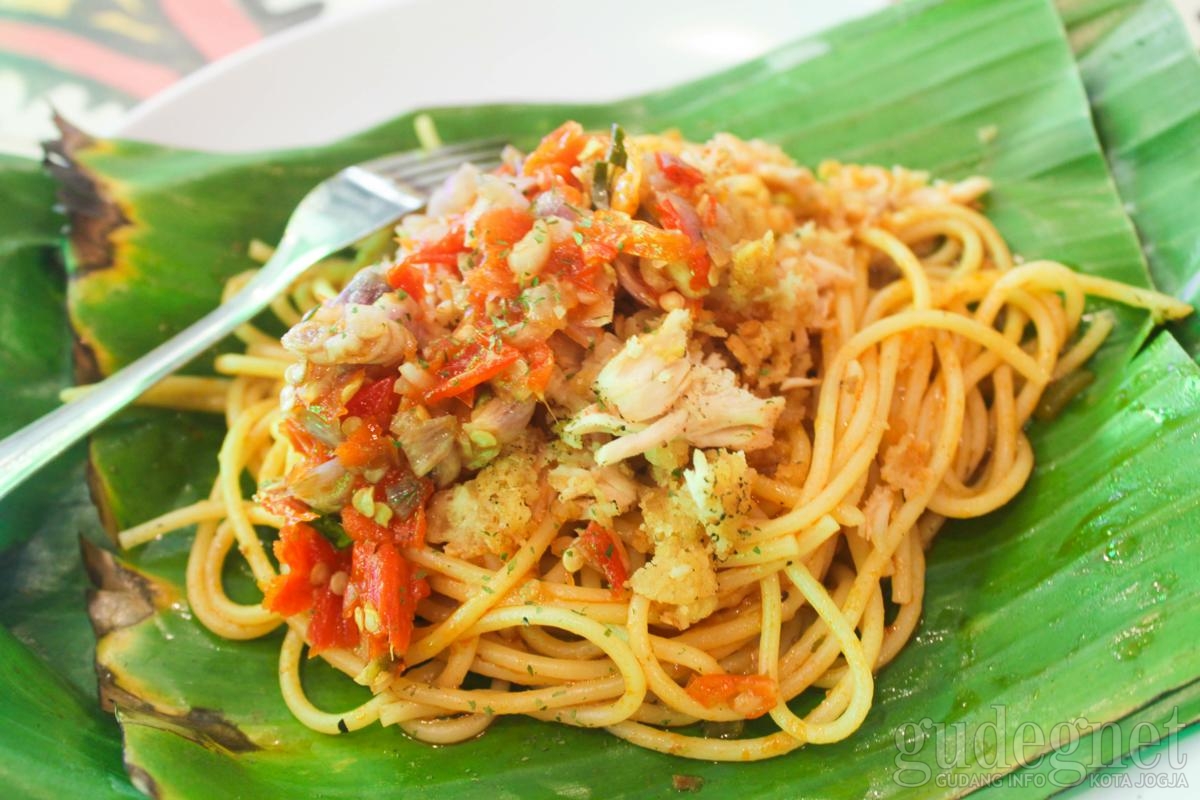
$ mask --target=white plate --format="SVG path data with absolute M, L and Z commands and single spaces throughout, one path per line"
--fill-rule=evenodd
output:
M 207 150 L 244 151 L 319 144 L 353 133 L 414 108 L 502 101 L 603 101 L 670 86 L 744 61 L 797 38 L 886 5 L 884 0 L 807 1 L 743 0 L 733 3 L 708 0 L 610 0 L 602 4 L 549 0 L 453 0 L 396 0 L 372 3 L 354 11 L 304 24 L 209 66 L 133 110 L 118 133 L 129 138 Z M 1188 796 L 1186 790 L 1152 787 L 1178 779 L 1179 767 L 1159 748 L 1160 762 L 1152 769 L 1129 768 L 1110 784 L 1071 794 L 1093 800 L 1119 800 L 1133 793 L 1146 800 Z M 1184 779 L 1200 788 L 1200 735 L 1190 735 L 1171 755 L 1185 758 Z
M 884 0 L 809 1 L 743 0 L 733 3 L 704 0 L 610 0 L 600 4 L 553 0 L 454 0 L 402 0 L 370 4 L 356 11 L 301 25 L 201 70 L 134 109 L 118 134 L 131 138 L 206 150 L 239 151 L 319 144 L 358 131 L 412 108 L 503 101 L 602 101 L 669 86 L 742 62 L 794 39 L 883 6 Z

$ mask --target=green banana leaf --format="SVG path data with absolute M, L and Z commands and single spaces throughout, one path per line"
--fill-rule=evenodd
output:
M 6 381 L 6 413 L 0 417 L 0 438 L 56 406 L 58 390 L 72 383 L 72 363 L 69 337 L 65 336 L 62 269 L 56 256 L 61 221 L 53 209 L 55 185 L 42 171 L 38 163 L 27 159 L 0 156 L 0 205 L 6 212 L 0 215 L 0 337 L 0 373 Z M 0 503 L 0 550 L 24 539 L 37 528 L 45 510 L 41 487 L 27 485 Z M 61 490 L 71 486 L 64 461 L 42 474 L 43 485 L 50 484 Z
M 1058 0 L 1090 99 L 1097 129 L 1115 181 L 1139 232 L 1156 286 L 1193 304 L 1200 298 L 1200 237 L 1195 222 L 1200 216 L 1200 199 L 1195 178 L 1200 170 L 1200 58 L 1170 3 L 1129 0 Z M 1195 316 L 1172 325 L 1172 330 L 1191 354 L 1200 358 L 1200 320 Z
M 0 711 L 0 719 L 9 733 L 0 752 L 0 774 L 7 796 L 18 798 L 113 797 L 135 798 L 140 796 L 132 786 L 122 766 L 120 737 L 114 721 L 101 711 L 93 698 L 78 691 L 6 630 L 0 627 L 0 663 L 4 664 L 5 703 Z
M 1200 271 L 1200 229 L 1190 222 L 1200 210 L 1192 184 L 1181 176 L 1200 172 L 1200 155 L 1193 143 L 1200 142 L 1200 58 L 1178 17 L 1177 10 L 1166 0 L 1058 0 L 1057 7 L 1066 27 L 1092 107 L 1093 118 L 1115 182 L 1139 233 L 1156 287 L 1195 304 L 1200 290 L 1195 278 Z M 1104 756 L 1110 772 L 1126 766 L 1131 747 L 1128 737 L 1140 721 L 1158 727 L 1161 736 L 1177 741 L 1179 727 L 1200 720 L 1200 689 L 1193 685 L 1165 696 L 1122 723 L 1123 741 Z M 1195 316 L 1172 324 L 1169 328 L 1194 358 L 1200 357 L 1200 324 Z
M 1182 734 L 1192 735 L 1195 728 L 1187 728 L 1188 721 L 1200 718 L 1200 682 L 1194 682 L 1156 700 L 1121 719 L 1117 724 L 1082 736 L 1075 744 L 1062 748 L 1026 767 L 1007 776 L 986 791 L 1011 797 L 1042 798 L 1057 789 L 1056 779 L 1084 776 L 1096 763 L 1107 765 L 1091 773 L 1097 778 L 1102 775 L 1112 776 L 1114 780 L 1133 762 L 1130 757 L 1140 759 L 1143 766 L 1151 766 L 1156 755 L 1160 760 L 1176 757 Z M 1083 782 L 1064 793 L 1063 797 L 1085 797 L 1090 787 L 1088 782 Z
M 83 603 L 85 578 L 73 538 L 84 529 L 99 534 L 99 521 L 84 488 L 84 450 L 78 447 L 45 469 L 36 480 L 0 502 L 0 617 L 12 627 L 0 631 L 0 784 L 11 797 L 55 798 L 91 795 L 136 796 L 122 766 L 119 728 L 96 704 L 91 627 Z M 57 392 L 72 382 L 71 339 L 67 330 L 62 269 L 56 254 L 61 220 L 53 211 L 55 184 L 35 161 L 0 156 L 0 271 L 0 375 L 6 390 L 4 415 L 0 416 L 0 437 L 57 406 Z M 68 547 L 66 559 L 56 550 L 61 543 Z M 54 754 L 54 768 L 48 767 L 50 753 Z
M 862 731 L 848 742 L 759 765 L 720 766 L 678 761 L 634 750 L 599 733 L 565 730 L 523 720 L 504 720 L 479 741 L 435 751 L 388 729 L 322 738 L 297 726 L 279 700 L 273 674 L 278 641 L 228 644 L 199 629 L 178 606 L 186 534 L 150 546 L 123 566 L 94 554 L 90 566 L 106 603 L 150 616 L 105 632 L 102 657 L 107 695 L 118 701 L 132 773 L 141 787 L 168 796 L 320 794 L 330 796 L 394 793 L 409 796 L 666 795 L 673 772 L 700 775 L 718 796 L 883 795 L 898 792 L 896 729 L 927 718 L 985 731 L 995 702 L 1004 704 L 1012 731 L 1021 720 L 1051 726 L 1080 714 L 1093 722 L 1142 720 L 1194 719 L 1200 664 L 1189 646 L 1198 632 L 1183 618 L 1197 591 L 1195 523 L 1200 485 L 1176 466 L 1195 456 L 1196 369 L 1168 338 L 1160 338 L 1122 372 L 1147 330 L 1140 315 L 1127 314 L 1111 346 L 1092 364 L 1103 379 L 1053 427 L 1034 431 L 1041 467 L 1017 504 L 979 524 L 951 528 L 932 553 L 926 619 L 918 640 L 880 676 L 877 704 Z M 850 26 L 691 87 L 605 108 L 447 110 L 434 115 L 447 140 L 505 131 L 522 143 L 569 115 L 598 126 L 615 119 L 642 130 L 677 125 L 692 137 L 720 129 L 775 139 L 804 161 L 830 156 L 924 166 L 950 178 L 982 170 L 998 182 L 989 212 L 1022 253 L 1053 256 L 1131 282 L 1145 282 L 1145 263 L 1106 171 L 1058 22 L 1044 5 L 1032 2 L 919 4 Z M 208 309 L 223 277 L 246 267 L 245 242 L 276 236 L 289 209 L 306 187 L 342 164 L 413 144 L 409 118 L 329 148 L 266 156 L 210 156 L 122 143 L 75 141 L 72 151 L 80 168 L 67 183 L 71 207 L 89 217 L 91 237 L 77 236 L 71 252 L 71 315 L 83 345 L 84 372 L 109 371 Z M 81 567 L 62 558 L 95 523 L 78 507 L 47 522 L 38 538 L 1 566 L 2 590 L 0 618 L 70 678 L 46 681 L 0 713 L 27 727 L 43 705 L 81 735 L 73 770 L 29 770 L 43 744 L 0 737 L 0 782 L 26 796 L 69 796 L 127 792 L 112 738 L 104 748 L 104 720 L 86 720 Z M 111 522 L 128 525 L 197 496 L 210 476 L 220 429 L 211 419 L 138 409 L 123 416 L 91 445 L 94 475 Z M 1037 761 L 993 789 L 1040 796 L 1125 752 L 1129 744 L 1084 739 L 1073 752 Z M 996 777 L 1016 768 L 994 742 L 948 771 L 939 768 L 931 740 L 910 758 L 937 774 Z M 355 688 L 314 664 L 307 677 L 318 700 L 335 709 L 355 702 Z M 19 643 L 0 637 L 0 661 L 22 663 Z M 944 797 L 967 791 L 930 781 L 918 793 Z M 1048 777 L 1040 788 L 1017 779 L 1038 770 Z M 993 124 L 998 136 L 984 145 L 978 131 Z M 157 605 L 146 606 L 146 585 L 158 586 Z

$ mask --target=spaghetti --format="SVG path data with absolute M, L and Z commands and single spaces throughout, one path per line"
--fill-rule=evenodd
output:
M 493 175 L 466 167 L 396 232 L 396 251 L 355 275 L 345 263 L 328 263 L 271 306 L 290 331 L 282 341 L 249 326 L 239 331 L 246 352 L 218 359 L 222 379 L 170 379 L 148 401 L 224 413 L 228 426 L 210 498 L 121 533 L 125 548 L 190 525 L 196 529 L 187 570 L 187 598 L 198 620 L 222 637 L 250 640 L 286 625 L 278 666 L 283 697 L 297 719 L 319 732 L 344 733 L 379 722 L 434 744 L 471 739 L 500 716 L 517 714 L 608 731 L 642 747 L 702 760 L 758 760 L 852 735 L 871 707 L 874 676 L 910 638 L 921 616 L 925 554 L 944 519 L 986 515 L 1015 496 L 1034 467 L 1024 426 L 1051 386 L 1061 407 L 1083 384 L 1080 371 L 1114 325 L 1110 313 L 1084 314 L 1085 294 L 1149 309 L 1159 320 L 1186 315 L 1190 308 L 1161 294 L 1074 272 L 1052 261 L 1018 262 L 976 205 L 988 182 L 932 183 L 922 173 L 828 163 L 814 175 L 766 144 L 721 135 L 701 146 L 670 137 L 590 133 L 568 122 L 526 156 L 511 150 Z M 371 690 L 355 709 L 327 712 L 309 702 L 300 673 L 306 648 Z M 264 602 L 244 605 L 227 597 L 220 577 L 235 548 L 264 592 Z M 769 714 L 778 731 L 753 738 L 705 738 L 686 727 L 698 721 L 733 723 Z M 808 690 L 822 699 L 801 717 L 787 703 Z M 241 492 L 246 472 L 260 487 L 252 499 Z M 272 547 L 255 526 L 280 530 Z

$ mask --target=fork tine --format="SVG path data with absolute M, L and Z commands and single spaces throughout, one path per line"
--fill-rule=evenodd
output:
M 395 178 L 420 169 L 426 165 L 444 162 L 460 163 L 467 160 L 497 153 L 508 142 L 502 138 L 493 138 L 484 140 L 475 140 L 429 150 L 415 150 L 381 157 L 358 165 L 383 176 Z
M 427 193 L 438 187 L 458 167 L 461 162 L 454 162 L 450 167 L 439 171 L 430 172 L 416 178 L 409 178 L 405 176 L 400 176 L 395 179 L 419 191 Z M 482 171 L 486 172 L 501 166 L 501 160 L 493 155 L 491 158 L 485 160 L 477 159 L 469 159 L 473 164 Z
M 499 149 L 508 141 L 503 137 L 490 137 L 485 139 L 476 139 L 438 147 L 426 150 L 420 149 L 412 149 L 383 156 L 365 163 L 373 167 L 389 168 L 393 165 L 398 165 L 410 162 L 419 162 L 446 155 L 453 156 L 482 147 Z
M 451 155 L 441 156 L 413 164 L 405 164 L 402 168 L 389 170 L 378 173 L 387 178 L 397 181 L 410 184 L 425 183 L 432 179 L 438 180 L 453 172 L 465 162 L 474 163 L 478 166 L 481 161 L 494 161 L 498 159 L 499 152 L 497 148 L 481 147 L 471 151 L 465 151 Z

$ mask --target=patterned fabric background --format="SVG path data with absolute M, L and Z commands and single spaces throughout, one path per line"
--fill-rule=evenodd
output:
M 102 134 L 113 130 L 127 110 L 197 68 L 300 22 L 365 4 L 369 0 L 0 0 L 0 151 L 38 156 L 37 141 L 53 134 L 49 113 L 51 105 L 89 130 Z M 1187 21 L 1194 38 L 1200 46 L 1200 0 L 1173 0 Z
M 47 107 L 52 106 L 88 129 L 102 133 L 113 129 L 128 109 L 196 69 L 296 23 L 364 4 L 365 0 L 0 0 L 0 151 L 37 156 L 36 142 L 52 134 Z

